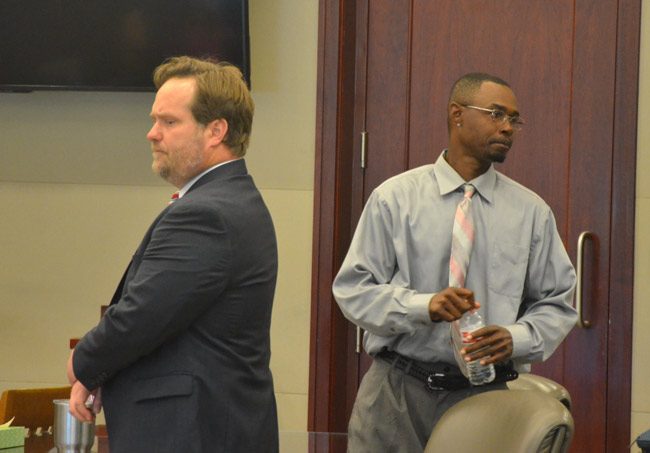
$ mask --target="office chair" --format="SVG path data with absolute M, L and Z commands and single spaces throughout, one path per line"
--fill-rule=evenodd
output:
M 566 388 L 560 384 L 550 379 L 537 375 L 525 373 L 525 374 L 521 373 L 517 379 L 507 383 L 508 388 L 512 390 L 537 390 L 546 393 L 560 401 L 563 404 L 570 410 L 572 402 L 570 395 Z
M 573 419 L 568 409 L 555 398 L 542 392 L 526 390 L 495 390 L 472 396 L 453 406 L 445 412 L 434 428 L 423 453 L 453 452 L 458 453 L 492 452 L 507 453 L 563 453 L 568 451 L 574 430 Z
M 39 426 L 43 431 L 47 431 L 49 427 L 53 425 L 54 415 L 53 399 L 69 399 L 71 387 L 66 387 L 4 390 L 0 398 L 0 424 L 4 423 L 15 417 L 11 426 L 23 426 L 29 428 L 33 433 Z

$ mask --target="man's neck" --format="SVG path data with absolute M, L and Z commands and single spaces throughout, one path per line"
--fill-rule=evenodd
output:
M 238 157 L 236 157 L 230 160 L 220 162 L 204 170 L 196 175 L 182 186 L 178 187 L 179 191 L 179 195 L 182 197 L 201 177 L 218 167 L 240 159 L 242 159 Z
M 450 166 L 466 181 L 470 181 L 485 173 L 490 167 L 491 163 L 480 161 L 466 153 L 458 152 L 457 148 L 455 149 L 450 146 L 444 156 L 445 159 Z

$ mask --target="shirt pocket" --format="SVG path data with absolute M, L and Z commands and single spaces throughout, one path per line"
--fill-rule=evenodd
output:
M 488 275 L 488 285 L 489 289 L 501 295 L 520 298 L 523 293 L 528 259 L 528 249 L 519 245 L 501 242 L 496 242 L 493 247 L 490 259 L 490 265 Z

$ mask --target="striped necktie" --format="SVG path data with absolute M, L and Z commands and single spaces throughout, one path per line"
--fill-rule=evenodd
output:
M 474 227 L 470 209 L 471 205 L 471 199 L 475 191 L 474 185 L 466 184 L 463 186 L 464 192 L 464 197 L 458 205 L 455 216 L 452 233 L 452 240 L 449 275 L 449 287 L 464 287 L 468 265 L 472 250 L 474 238 Z
M 464 197 L 457 206 L 452 233 L 452 241 L 450 261 L 449 282 L 449 287 L 465 287 L 466 275 L 472 250 L 474 238 L 474 227 L 470 209 L 471 207 L 471 199 L 476 189 L 470 183 L 463 186 L 464 192 Z M 460 353 L 463 343 L 459 321 L 455 321 L 449 324 L 455 359 L 461 372 L 467 377 L 468 375 L 466 363 Z

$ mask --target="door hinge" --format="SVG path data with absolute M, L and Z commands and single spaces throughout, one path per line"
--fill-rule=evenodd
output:
M 359 354 L 361 353 L 362 333 L 360 326 L 356 326 L 356 332 L 355 351 L 358 355 Z
M 369 134 L 365 131 L 362 131 L 361 134 L 361 169 L 365 169 L 366 167 L 366 162 L 367 142 L 367 134 Z

